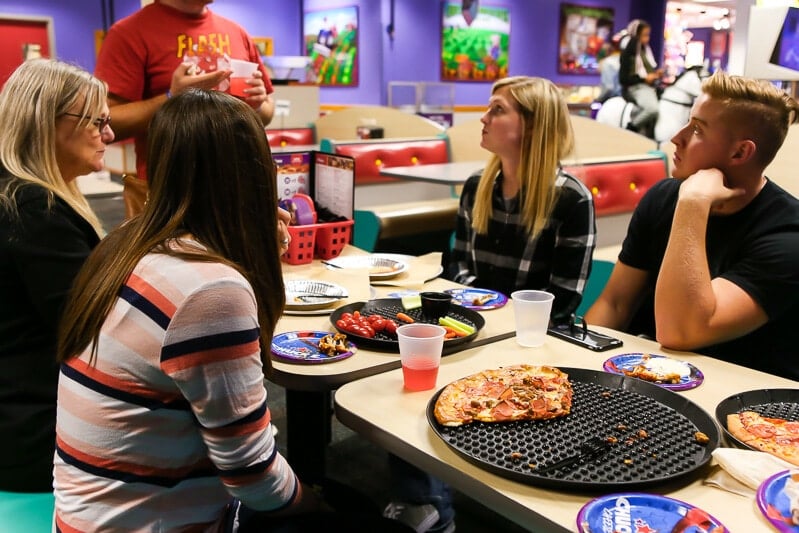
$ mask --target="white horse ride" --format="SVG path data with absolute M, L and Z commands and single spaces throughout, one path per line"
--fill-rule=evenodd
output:
M 702 80 L 708 75 L 701 65 L 684 70 L 673 83 L 664 89 L 659 101 L 659 115 L 654 129 L 655 141 L 659 143 L 670 140 L 688 121 L 690 114 L 690 109 L 696 97 L 700 94 Z M 598 122 L 623 128 L 627 126 L 636 109 L 636 105 L 619 96 L 607 100 L 598 111 L 596 118 Z

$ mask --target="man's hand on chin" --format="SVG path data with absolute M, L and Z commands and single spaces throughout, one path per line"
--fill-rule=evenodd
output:
M 708 210 L 714 214 L 728 214 L 735 211 L 736 207 L 730 205 L 732 200 L 745 194 L 745 189 L 728 187 L 724 174 L 717 168 L 701 169 L 684 180 L 680 187 L 679 202 L 688 202 L 698 205 L 706 205 Z

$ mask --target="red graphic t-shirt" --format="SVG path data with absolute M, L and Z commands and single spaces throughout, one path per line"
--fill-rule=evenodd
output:
M 272 93 L 273 89 L 257 48 L 244 29 L 233 21 L 217 15 L 208 10 L 202 16 L 190 16 L 156 2 L 117 22 L 110 29 L 102 45 L 95 69 L 95 75 L 107 83 L 111 94 L 129 101 L 139 101 L 166 93 L 170 86 L 173 73 L 180 63 L 188 61 L 196 64 L 200 72 L 211 72 L 218 69 L 227 69 L 229 58 L 246 60 L 258 64 L 268 93 Z M 144 132 L 135 136 L 137 176 L 141 179 L 146 179 L 146 163 L 147 159 L 146 136 Z M 226 80 L 217 89 L 227 91 L 230 83 Z

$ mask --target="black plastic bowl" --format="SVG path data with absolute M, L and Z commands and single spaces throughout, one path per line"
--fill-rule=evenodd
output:
M 437 319 L 447 315 L 449 311 L 452 298 L 451 294 L 440 292 L 421 292 L 420 295 L 423 314 L 429 318 Z

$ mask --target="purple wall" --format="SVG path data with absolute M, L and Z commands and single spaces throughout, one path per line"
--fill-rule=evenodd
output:
M 559 31 L 560 3 L 552 0 L 493 0 L 486 5 L 509 8 L 511 29 L 509 49 L 510 61 L 509 75 L 528 75 L 544 77 L 560 84 L 591 85 L 599 83 L 599 75 L 562 75 L 557 73 L 557 62 Z M 439 66 L 441 11 L 441 3 L 428 0 L 395 0 L 395 38 L 392 46 L 384 32 L 383 36 L 384 58 L 384 86 L 390 81 L 417 81 L 440 82 Z M 455 87 L 455 100 L 457 105 L 484 105 L 488 99 L 491 82 L 456 82 Z M 616 31 L 626 26 L 629 18 L 630 0 L 580 0 L 571 2 L 591 6 L 610 7 L 614 9 Z M 382 0 L 386 6 L 390 0 Z M 383 102 L 388 100 L 384 93 Z
M 276 55 L 301 55 L 301 11 L 355 5 L 359 6 L 359 86 L 352 88 L 321 88 L 320 99 L 323 104 L 387 104 L 387 85 L 389 81 L 439 81 L 441 0 L 395 0 L 395 28 L 393 44 L 385 31 L 390 19 L 390 0 L 221 0 L 210 5 L 214 11 L 239 22 L 252 36 L 268 36 L 274 39 Z M 598 76 L 557 74 L 557 58 L 560 2 L 552 0 L 491 0 L 490 5 L 509 7 L 511 20 L 510 73 L 545 77 L 562 84 L 598 84 Z M 90 70 L 94 68 L 93 30 L 103 28 L 99 0 L 25 0 L 24 4 L 18 1 L 0 0 L 0 14 L 49 16 L 54 19 L 56 47 L 59 58 L 77 63 Z M 490 82 L 460 82 L 455 84 L 455 105 L 483 105 L 487 100 Z M 640 0 L 566 0 L 575 3 L 614 8 L 616 30 L 626 27 L 632 8 Z M 114 0 L 114 17 L 118 19 L 136 11 L 141 0 Z

